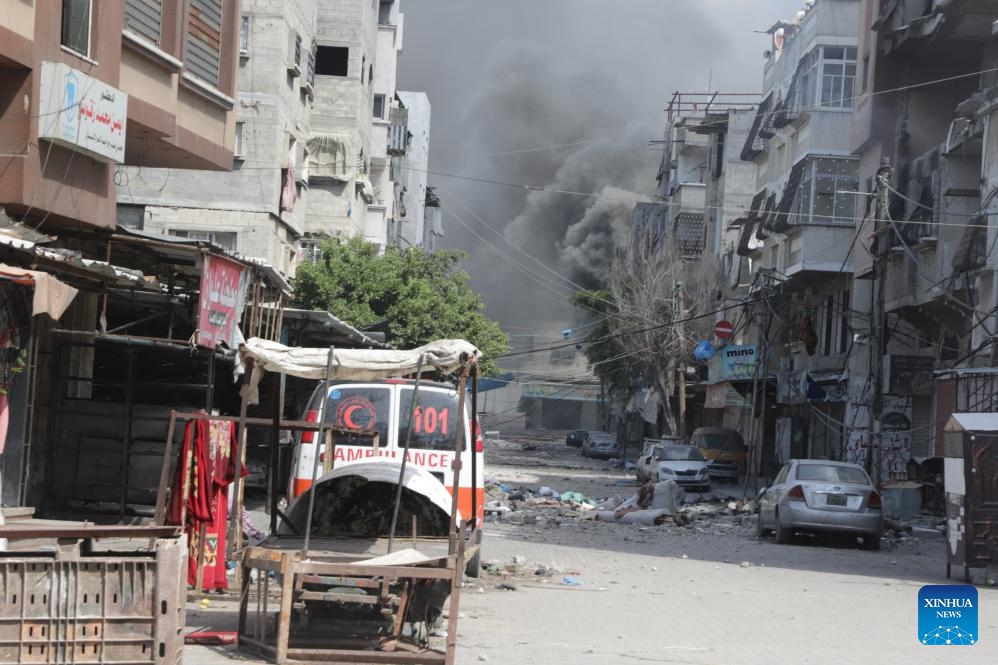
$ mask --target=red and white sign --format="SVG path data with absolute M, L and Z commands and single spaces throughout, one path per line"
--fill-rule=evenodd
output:
M 734 329 L 733 324 L 726 320 L 722 320 L 715 325 L 714 334 L 720 339 L 728 339 L 733 336 Z
M 244 304 L 246 288 L 243 268 L 236 262 L 212 255 L 204 255 L 202 270 L 199 311 L 198 345 L 214 349 L 218 343 L 225 343 L 231 348 L 235 348 L 235 334 Z

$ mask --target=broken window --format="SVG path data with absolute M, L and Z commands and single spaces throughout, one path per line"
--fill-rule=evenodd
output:
M 325 46 L 317 46 L 315 71 L 316 75 L 337 76 L 344 77 L 348 75 L 349 52 L 349 48 L 345 47 Z

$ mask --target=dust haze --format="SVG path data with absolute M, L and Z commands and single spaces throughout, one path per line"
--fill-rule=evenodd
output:
M 463 248 L 472 255 L 466 266 L 475 287 L 484 294 L 489 315 L 505 325 L 572 319 L 567 296 L 578 288 L 600 287 L 612 252 L 627 236 L 633 203 L 652 197 L 661 151 L 665 108 L 673 91 L 757 92 L 761 89 L 763 57 L 769 39 L 762 32 L 776 20 L 792 18 L 803 1 L 773 0 L 530 0 L 400 0 L 405 19 L 404 49 L 399 62 L 398 89 L 427 91 L 432 105 L 429 185 L 438 187 L 444 212 L 445 246 Z

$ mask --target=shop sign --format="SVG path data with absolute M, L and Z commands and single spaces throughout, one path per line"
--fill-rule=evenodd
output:
M 124 163 L 125 149 L 128 95 L 125 93 L 63 63 L 43 61 L 41 65 L 39 96 L 39 137 L 106 163 Z
M 224 343 L 230 348 L 236 348 L 236 332 L 245 300 L 247 274 L 240 264 L 224 258 L 207 254 L 203 258 L 199 310 L 198 345 L 213 349 L 220 343 Z

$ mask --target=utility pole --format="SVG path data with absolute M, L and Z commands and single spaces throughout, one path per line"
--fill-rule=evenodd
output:
M 686 433 L 686 365 L 685 350 L 683 342 L 685 338 L 685 322 L 684 320 L 686 315 L 684 293 L 684 284 L 680 282 L 677 286 L 678 290 L 678 303 L 679 315 L 678 319 L 679 347 L 682 356 L 679 363 L 679 414 L 678 433 L 685 441 Z
M 868 411 L 870 446 L 866 459 L 866 469 L 877 485 L 881 484 L 880 460 L 881 452 L 881 416 L 883 396 L 883 359 L 884 341 L 882 337 L 884 330 L 883 320 L 884 310 L 884 289 L 885 281 L 882 274 L 883 264 L 882 249 L 891 231 L 885 226 L 885 234 L 881 235 L 881 220 L 887 219 L 889 212 L 889 188 L 893 171 L 889 157 L 883 156 L 881 160 L 881 165 L 877 172 L 874 213 L 874 237 L 876 238 L 874 247 L 870 342 L 870 366 L 872 386 L 872 395 Z

